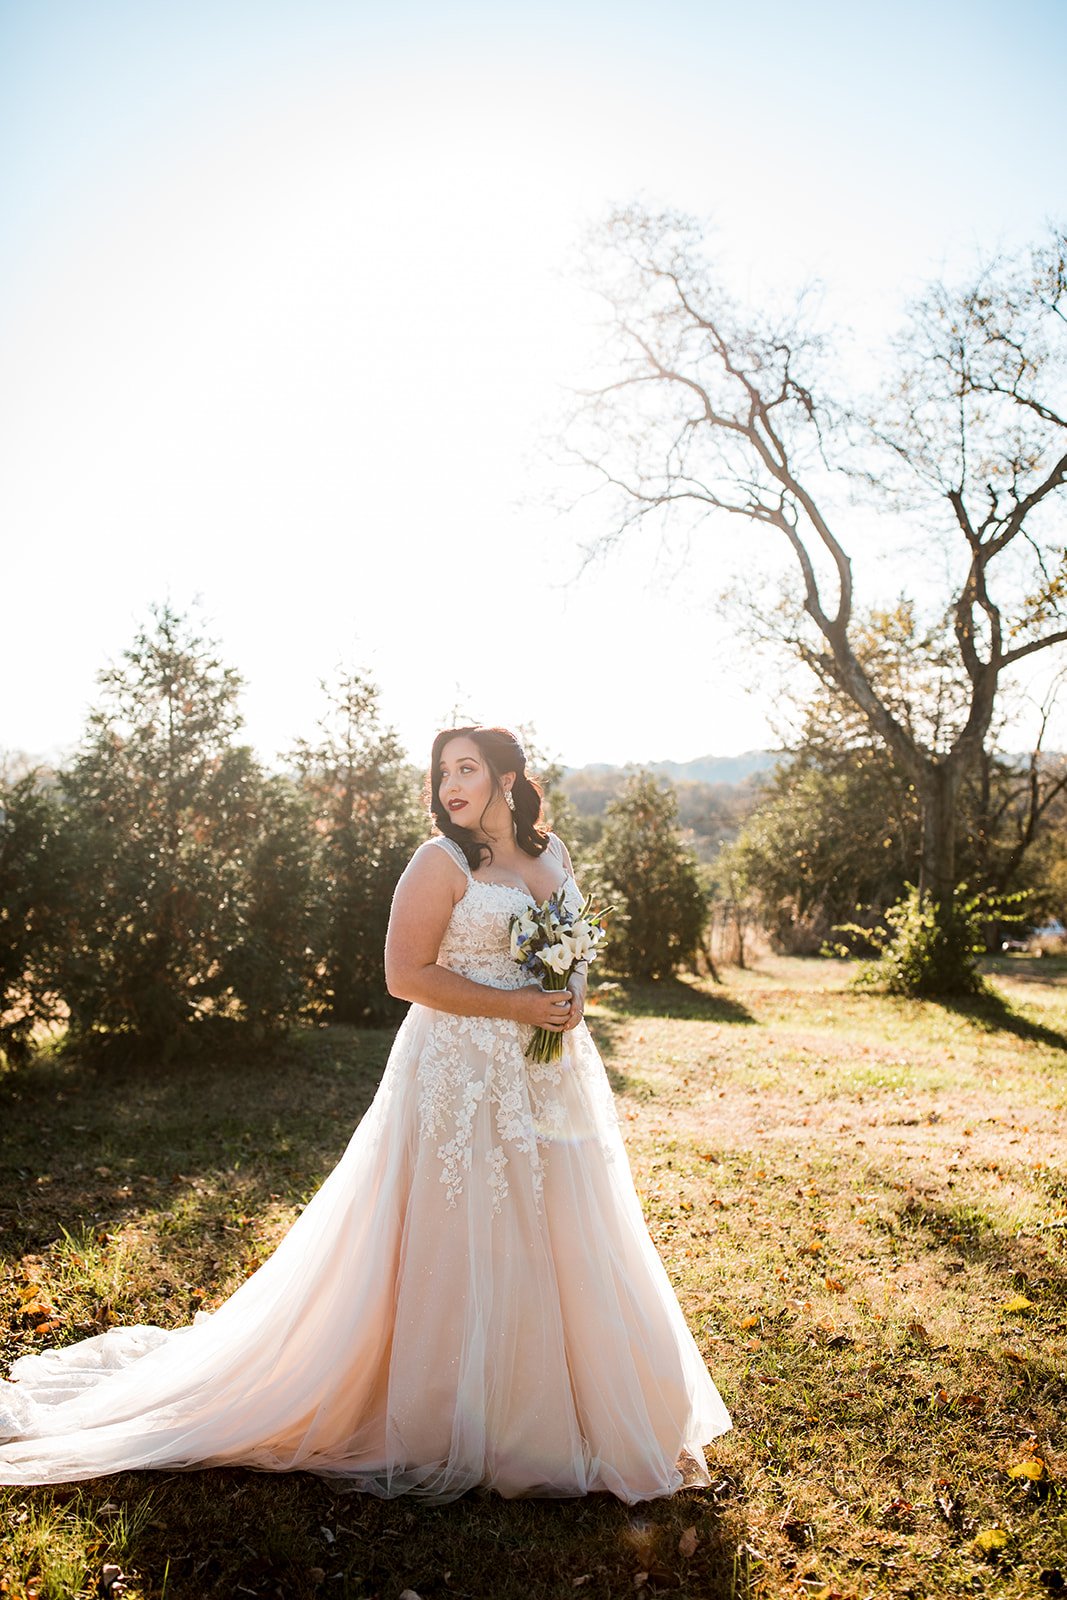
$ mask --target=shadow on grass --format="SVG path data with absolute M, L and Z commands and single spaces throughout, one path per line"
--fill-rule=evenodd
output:
M 338 1027 L 299 1033 L 270 1055 L 172 1061 L 165 1069 L 150 1060 L 94 1065 L 69 1056 L 49 1056 L 0 1076 L 0 1244 L 6 1252 L 32 1250 L 57 1238 L 61 1227 L 88 1220 L 102 1227 L 182 1203 L 211 1213 L 216 1202 L 196 1196 L 196 1183 L 205 1176 L 237 1175 L 249 1205 L 264 1204 L 273 1197 L 296 1201 L 317 1185 L 335 1163 L 375 1093 L 393 1032 Z
M 649 1017 L 700 1021 L 732 1025 L 753 1025 L 756 1020 L 746 1007 L 725 993 L 710 993 L 681 978 L 647 983 L 611 982 L 593 992 L 585 1016 L 591 1033 L 604 1062 L 612 1088 L 616 1093 L 640 1092 L 640 1085 L 613 1064 L 621 1048 L 632 1049 L 624 1040 L 629 1024 L 636 1018 Z
M 953 1205 L 912 1196 L 901 1206 L 898 1215 L 901 1232 L 911 1232 L 925 1259 L 935 1252 L 967 1263 L 971 1268 L 985 1271 L 989 1282 L 1004 1282 L 1003 1300 L 1015 1289 L 1033 1297 L 1031 1307 L 1015 1313 L 1015 1318 L 1043 1318 L 1050 1334 L 1067 1312 L 1067 1268 L 1048 1251 L 1049 1234 L 1038 1231 L 1023 1236 L 999 1225 L 976 1206 L 961 1203 Z M 1061 1368 L 1047 1355 L 1033 1354 L 1023 1380 L 1029 1390 L 1039 1390 L 1055 1411 L 1062 1414 L 1067 1392 Z
M 1047 1045 L 1062 1051 L 1067 1051 L 1067 1033 L 1027 1017 L 1014 1009 L 1005 999 L 993 990 L 983 995 L 954 999 L 946 997 L 935 1002 L 943 1009 L 969 1022 L 985 1033 L 1006 1032 L 1024 1040 Z
M 605 992 L 596 984 L 591 991 L 594 996 L 602 992 L 605 1003 L 631 1017 L 651 1016 L 673 1020 L 697 1020 L 739 1025 L 752 1025 L 756 1020 L 748 1008 L 727 992 L 707 989 L 694 980 L 674 977 L 644 983 L 621 980 L 610 982 Z
M 139 1592 L 180 1600 L 246 1593 L 272 1600 L 309 1600 L 315 1595 L 391 1597 L 410 1589 L 426 1600 L 464 1595 L 499 1600 L 556 1600 L 589 1585 L 589 1594 L 630 1594 L 639 1570 L 651 1577 L 656 1587 L 715 1600 L 732 1600 L 747 1590 L 736 1552 L 747 1533 L 736 1484 L 725 1478 L 712 1490 L 688 1490 L 671 1499 L 626 1506 L 605 1493 L 569 1500 L 507 1500 L 480 1490 L 444 1506 L 344 1492 L 327 1480 L 305 1473 L 269 1474 L 226 1468 L 182 1473 L 130 1473 L 73 1488 L 36 1491 L 38 1498 L 69 1507 L 98 1550 L 97 1568 L 117 1554 L 107 1540 L 117 1507 L 132 1512 L 150 1499 L 150 1512 L 121 1552 L 122 1565 L 136 1577 Z M 678 1545 L 687 1528 L 697 1536 L 693 1555 L 683 1556 Z

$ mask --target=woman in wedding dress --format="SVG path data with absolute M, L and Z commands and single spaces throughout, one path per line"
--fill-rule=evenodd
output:
M 604 1069 L 583 1019 L 585 972 L 578 967 L 561 993 L 534 986 L 510 955 L 510 918 L 556 890 L 581 905 L 567 850 L 540 822 L 540 789 L 526 776 L 522 747 L 505 729 L 447 729 L 434 742 L 430 782 L 435 835 L 418 848 L 396 888 L 386 947 L 387 987 L 410 1004 L 374 1099 L 338 1163 L 271 1257 L 217 1309 L 178 1329 L 130 1326 L 15 1361 L 0 1400 L 0 1485 L 66 1482 L 124 1470 L 232 1465 L 330 1474 L 355 1490 L 449 1500 L 481 1484 L 506 1495 L 573 1496 L 604 1489 L 630 1503 L 710 1480 L 702 1447 L 732 1426 L 643 1222 Z M 561 1061 L 538 1065 L 523 1056 L 535 1026 L 563 1034 Z

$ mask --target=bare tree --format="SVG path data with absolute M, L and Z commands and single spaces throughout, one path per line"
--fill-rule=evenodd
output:
M 647 519 L 718 523 L 735 516 L 785 542 L 793 557 L 794 600 L 776 611 L 774 629 L 827 686 L 849 697 L 916 786 L 923 814 L 921 889 L 951 911 L 955 886 L 955 804 L 962 779 L 980 765 L 1003 675 L 1028 658 L 1067 642 L 1067 570 L 1061 495 L 1067 478 L 1067 404 L 1062 395 L 1067 347 L 1067 236 L 1057 231 L 1021 259 L 992 261 L 962 290 L 936 283 L 915 306 L 896 348 L 897 369 L 877 410 L 834 400 L 824 373 L 824 350 L 803 298 L 785 315 L 745 312 L 727 295 L 712 267 L 699 229 L 689 218 L 627 210 L 608 219 L 594 258 L 595 285 L 609 307 L 611 366 L 603 381 L 580 396 L 568 435 L 569 445 L 611 498 L 607 543 Z M 876 682 L 858 649 L 852 558 L 857 485 L 895 515 L 886 530 L 919 529 L 923 584 L 942 568 L 946 576 L 936 647 L 963 693 L 928 728 L 903 694 Z

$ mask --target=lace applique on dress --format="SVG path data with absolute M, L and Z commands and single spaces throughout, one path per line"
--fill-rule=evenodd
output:
M 532 1029 L 509 1019 L 458 1015 L 434 1011 L 419 1069 L 418 1101 L 420 1137 L 436 1141 L 447 1205 L 456 1206 L 472 1168 L 479 1118 L 486 1123 L 486 1172 L 492 1211 L 497 1212 L 510 1191 L 505 1169 L 516 1156 L 529 1162 L 531 1187 L 539 1210 L 543 1191 L 543 1154 L 552 1141 L 581 1134 L 596 1121 L 587 1113 L 593 1103 L 610 1106 L 610 1123 L 617 1121 L 610 1089 L 596 1054 L 581 1047 L 584 1024 L 566 1036 L 563 1061 L 545 1064 L 528 1062 L 524 1054 Z M 439 950 L 438 963 L 479 982 L 498 988 L 518 988 L 528 981 L 510 954 L 510 918 L 533 899 L 523 888 L 474 879 L 461 849 L 451 840 L 437 836 L 430 842 L 447 850 L 468 878 L 465 892 L 456 903 Z M 576 908 L 581 898 L 570 874 L 564 885 L 564 898 Z

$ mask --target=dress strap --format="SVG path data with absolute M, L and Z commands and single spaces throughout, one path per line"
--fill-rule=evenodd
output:
M 462 869 L 468 879 L 473 877 L 465 854 L 459 845 L 454 841 L 442 835 L 432 835 L 428 842 L 445 850 Z

